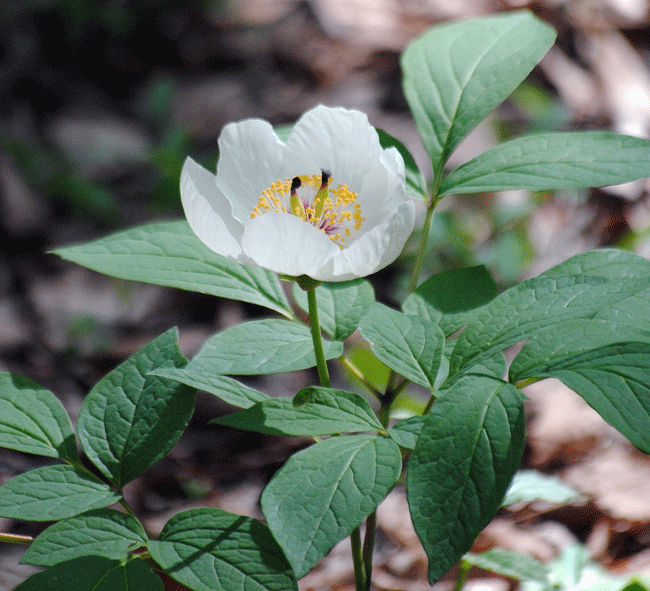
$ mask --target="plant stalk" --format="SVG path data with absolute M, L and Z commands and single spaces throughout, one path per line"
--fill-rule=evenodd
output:
M 330 379 L 326 360 L 324 354 L 322 338 L 319 322 L 315 288 L 307 291 L 308 303 L 308 310 L 310 327 L 320 384 L 323 387 L 330 387 Z
M 330 380 L 326 361 L 323 350 L 322 338 L 318 316 L 317 302 L 315 288 L 307 291 L 309 320 L 320 384 L 324 387 L 330 387 Z M 352 532 L 350 536 L 351 540 L 351 547 L 355 576 L 355 583 L 356 591 L 367 591 L 369 584 L 366 572 L 366 568 L 364 560 L 364 554 L 361 543 L 361 537 L 360 528 L 358 525 Z
M 352 532 L 350 536 L 353 562 L 354 566 L 355 580 L 355 587 L 356 591 L 366 591 L 369 587 L 370 582 L 367 577 L 361 541 L 360 526 L 357 526 Z
M 424 224 L 416 258 L 416 261 L 412 270 L 411 279 L 408 288 L 408 293 L 412 293 L 417 286 L 427 249 L 429 235 L 431 227 L 431 222 L 434 211 L 437 204 L 437 200 L 433 200 L 431 204 L 428 208 Z
M 0 543 L 7 543 L 23 545 L 29 545 L 35 540 L 32 537 L 0 532 Z

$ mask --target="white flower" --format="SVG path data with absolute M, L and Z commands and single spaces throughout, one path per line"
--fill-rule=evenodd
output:
M 401 252 L 414 226 L 414 204 L 406 198 L 404 161 L 395 148 L 382 149 L 376 131 L 362 112 L 319 106 L 304 114 L 295 125 L 285 144 L 281 142 L 268 122 L 256 118 L 226 125 L 219 139 L 220 156 L 215 176 L 188 158 L 181 174 L 181 198 L 187 220 L 199 239 L 215 252 L 244 264 L 262 267 L 283 275 L 295 277 L 306 275 L 318 281 L 343 281 L 371 274 L 393 262 Z

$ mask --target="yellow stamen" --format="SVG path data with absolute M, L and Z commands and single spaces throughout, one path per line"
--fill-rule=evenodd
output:
M 359 230 L 363 223 L 361 206 L 356 202 L 357 194 L 349 190 L 346 185 L 340 184 L 336 187 L 332 187 L 332 173 L 322 168 L 320 175 L 300 175 L 284 181 L 276 180 L 259 197 L 258 204 L 253 207 L 250 216 L 253 218 L 268 212 L 289 213 L 312 225 L 323 232 L 342 248 L 345 240 L 353 235 L 351 229 Z

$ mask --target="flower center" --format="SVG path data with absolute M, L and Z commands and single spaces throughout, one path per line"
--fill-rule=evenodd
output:
M 323 169 L 320 175 L 300 175 L 284 181 L 277 180 L 268 188 L 264 190 L 251 214 L 251 218 L 270 212 L 287 213 L 292 214 L 322 231 L 343 249 L 345 240 L 352 235 L 352 230 L 359 230 L 364 220 L 360 206 L 356 201 L 358 195 L 350 190 L 346 185 L 340 184 L 336 188 L 332 188 L 332 174 L 328 171 Z

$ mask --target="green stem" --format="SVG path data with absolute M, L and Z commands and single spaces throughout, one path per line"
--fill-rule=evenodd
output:
M 361 370 L 358 369 L 354 363 L 344 356 L 338 358 L 344 366 L 345 365 L 350 372 L 355 375 L 356 378 L 360 380 L 363 385 L 377 398 L 380 399 L 382 395 L 380 391 L 376 389 L 372 383 L 370 383 Z
M 358 525 L 352 532 L 350 537 L 351 541 L 352 555 L 354 565 L 355 579 L 355 585 L 356 591 L 367 591 L 368 582 L 367 579 L 361 542 L 360 528 Z
M 422 414 L 427 415 L 430 411 L 433 405 L 437 399 L 437 397 L 432 393 L 428 402 Z
M 308 302 L 308 308 L 310 327 L 316 360 L 320 384 L 324 387 L 330 387 L 330 380 L 326 361 L 323 350 L 322 338 L 319 324 L 316 294 L 314 289 L 307 290 Z M 354 567 L 356 587 L 356 591 L 367 591 L 368 586 L 367 581 L 366 570 L 361 542 L 360 526 L 358 526 L 351 532 L 351 548 Z
M 367 586 L 366 591 L 369 591 L 372 578 L 372 560 L 374 549 L 376 529 L 377 513 L 375 509 L 369 516 L 366 521 L 366 528 L 363 547 L 363 554 Z M 381 403 L 379 411 L 379 421 L 386 430 L 388 428 L 390 417 L 390 408 L 396 396 L 410 381 L 406 379 L 396 387 L 398 388 L 392 392 L 388 392 L 380 399 Z
M 471 565 L 470 563 L 464 560 L 461 560 L 459 566 L 459 570 L 456 582 L 453 591 L 461 591 L 467 579 Z
M 434 199 L 428 208 L 422 232 L 419 246 L 408 289 L 409 294 L 416 288 L 422 268 L 427 249 L 432 217 L 437 203 Z
M 24 536 L 13 534 L 0 532 L 0 543 L 7 543 L 23 545 L 30 545 L 33 541 L 35 539 L 29 536 Z
M 320 384 L 324 387 L 330 387 L 330 380 L 326 360 L 324 355 L 322 339 L 319 322 L 315 288 L 307 291 L 309 320 L 311 333 L 316 360 Z
M 523 380 L 521 380 L 514 384 L 516 388 L 520 390 L 525 387 L 537 382 L 541 379 L 536 377 L 531 377 Z
M 366 521 L 366 529 L 363 547 L 363 554 L 366 583 L 366 587 L 365 591 L 369 591 L 372 579 L 372 560 L 374 548 L 377 516 L 377 513 L 375 509 L 369 516 Z

